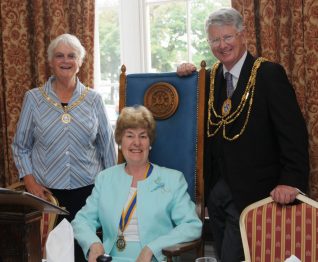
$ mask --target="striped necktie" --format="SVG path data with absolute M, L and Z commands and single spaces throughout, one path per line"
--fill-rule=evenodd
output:
M 227 97 L 230 98 L 231 98 L 232 95 L 234 91 L 233 81 L 232 78 L 232 74 L 228 72 L 226 72 L 225 75 L 226 82 L 227 88 Z

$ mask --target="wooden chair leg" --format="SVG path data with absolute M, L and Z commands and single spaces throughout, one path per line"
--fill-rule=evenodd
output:
M 200 244 L 198 248 L 197 246 L 196 254 L 197 252 L 197 257 L 204 257 L 204 241 L 200 241 L 202 242 Z
M 172 262 L 172 260 L 173 262 L 172 257 L 167 257 L 167 262 Z

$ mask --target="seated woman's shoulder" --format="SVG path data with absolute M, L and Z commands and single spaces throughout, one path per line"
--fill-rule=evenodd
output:
M 183 173 L 181 171 L 174 169 L 162 166 L 154 165 L 158 170 L 162 176 L 167 176 L 171 178 L 174 177 L 177 179 L 180 177 L 183 177 Z
M 113 166 L 112 166 L 106 169 L 105 169 L 98 174 L 101 176 L 109 176 L 118 174 L 118 172 L 123 172 L 125 164 L 118 164 Z

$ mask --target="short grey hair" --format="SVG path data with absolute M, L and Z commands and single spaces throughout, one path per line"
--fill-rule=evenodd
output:
M 54 51 L 57 46 L 62 43 L 66 44 L 75 49 L 75 50 L 81 61 L 82 62 L 85 56 L 86 52 L 85 48 L 83 46 L 78 38 L 75 35 L 67 34 L 68 33 L 60 35 L 50 42 L 47 52 L 48 57 L 48 61 L 51 62 L 53 57 Z
M 236 28 L 238 32 L 242 31 L 244 28 L 242 15 L 235 9 L 233 8 L 222 8 L 210 14 L 205 24 L 205 30 L 207 34 L 209 29 L 211 26 L 218 25 L 216 26 L 232 25 Z

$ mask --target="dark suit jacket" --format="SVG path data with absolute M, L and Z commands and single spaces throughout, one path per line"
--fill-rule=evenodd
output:
M 273 188 L 279 184 L 290 185 L 303 191 L 307 191 L 309 169 L 308 144 L 308 137 L 305 123 L 297 102 L 294 90 L 289 82 L 283 67 L 275 63 L 263 62 L 257 73 L 255 90 L 253 103 L 249 119 L 244 133 L 236 140 L 230 142 L 222 138 L 222 128 L 215 137 L 205 137 L 205 144 L 206 192 L 207 194 L 219 178 L 223 177 L 229 186 L 235 203 L 240 211 L 249 204 L 268 196 Z M 250 74 L 255 59 L 248 53 L 240 74 L 237 86 L 232 98 L 232 110 L 236 108 L 246 87 Z M 215 102 L 214 106 L 219 114 L 221 114 L 221 107 L 226 97 L 226 85 L 223 75 L 223 68 L 221 64 L 217 71 L 215 82 Z M 239 117 L 233 124 L 226 127 L 227 135 L 231 137 L 240 131 L 245 121 L 248 105 Z M 207 80 L 207 96 L 209 93 L 210 87 L 209 74 Z

